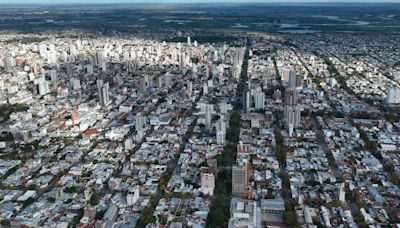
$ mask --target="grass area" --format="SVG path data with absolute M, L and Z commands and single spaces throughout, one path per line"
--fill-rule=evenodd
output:
M 223 166 L 221 167 L 230 166 L 236 162 L 236 157 L 237 151 L 236 146 L 239 140 L 240 128 L 240 119 L 241 117 L 239 112 L 235 111 L 231 116 L 230 118 L 229 125 L 226 136 L 228 144 L 224 147 L 224 150 L 222 154 L 216 156 L 216 158 L 218 166 Z

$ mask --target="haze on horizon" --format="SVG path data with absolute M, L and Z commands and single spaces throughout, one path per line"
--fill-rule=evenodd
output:
M 278 0 L 251 0 L 244 2 L 241 0 L 84 0 L 86 1 L 78 0 L 19 0 L 15 1 L 5 0 L 0 0 L 0 4 L 8 4 L 12 5 L 21 4 L 110 4 L 133 3 L 169 3 L 173 4 L 200 3 L 263 3 L 322 3 L 320 4 L 327 3 L 400 3 L 400 0 Z

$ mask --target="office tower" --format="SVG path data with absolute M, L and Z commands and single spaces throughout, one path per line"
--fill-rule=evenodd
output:
M 250 90 L 249 92 L 246 88 L 245 91 L 243 93 L 243 110 L 246 112 L 248 112 L 250 108 L 251 101 L 250 96 Z
M 206 129 L 210 131 L 212 126 L 211 120 L 212 116 L 212 112 L 213 106 L 214 105 L 206 104 L 206 108 L 205 121 Z
M 241 197 L 245 197 L 248 195 L 249 191 L 249 175 L 248 166 L 245 162 L 245 164 L 239 165 L 233 165 L 232 168 L 232 194 L 235 196 Z
M 298 92 L 297 90 L 289 89 L 288 88 L 285 90 L 284 105 L 287 106 L 292 106 L 297 104 L 298 96 Z
M 103 107 L 104 106 L 108 105 L 110 101 L 109 94 L 109 83 L 104 83 L 103 80 L 99 79 L 98 81 L 97 79 L 97 85 L 99 97 L 100 103 Z
M 291 89 L 295 89 L 297 86 L 296 74 L 295 71 L 289 70 L 288 86 Z
M 300 124 L 301 109 L 297 102 L 298 98 L 298 93 L 296 89 L 291 89 L 287 88 L 285 91 L 284 104 L 284 119 L 286 127 L 290 127 L 291 126 L 294 128 L 298 127 Z
M 387 98 L 386 100 L 388 104 L 400 104 L 400 87 L 389 87 L 387 91 Z
M 187 38 L 187 45 L 190 46 L 191 46 L 191 37 L 189 35 Z
M 254 98 L 255 108 L 257 110 L 263 110 L 265 107 L 265 96 L 264 92 L 260 91 L 258 91 L 254 94 Z
M 300 87 L 301 87 L 303 78 L 301 75 L 297 75 L 295 71 L 291 70 L 289 70 L 288 75 L 288 86 L 290 89 L 294 89 Z
M 44 95 L 50 93 L 49 83 L 46 81 L 44 75 L 42 75 L 38 80 L 38 87 L 39 95 L 43 96 Z

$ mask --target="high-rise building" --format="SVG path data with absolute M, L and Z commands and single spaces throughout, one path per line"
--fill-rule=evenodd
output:
M 389 87 L 387 91 L 387 98 L 386 100 L 388 104 L 400 104 L 400 87 Z
M 243 197 L 247 197 L 247 196 L 249 192 L 249 173 L 248 166 L 246 163 L 242 165 L 233 165 L 232 168 L 232 194 L 235 196 Z
M 250 90 L 249 92 L 246 88 L 244 92 L 243 90 L 243 109 L 245 112 L 249 111 L 251 105 L 250 92 Z
M 96 59 L 98 60 L 96 61 L 97 65 L 95 66 L 102 67 L 104 62 L 105 62 L 105 60 L 103 52 L 97 52 Z
M 191 46 L 191 37 L 189 35 L 187 38 L 187 45 L 190 46 Z
M 189 99 L 192 95 L 193 91 L 193 85 L 192 81 L 188 81 L 187 86 L 187 92 Z
M 215 186 L 215 178 L 214 174 L 208 171 L 208 170 L 206 171 L 202 171 L 200 174 L 201 184 L 201 188 L 205 190 L 206 190 L 207 194 L 211 195 L 212 196 L 214 192 Z
M 142 94 L 146 94 L 149 86 L 150 85 L 148 76 L 146 75 L 140 80 L 139 93 Z
M 226 140 L 226 123 L 223 119 L 223 116 L 221 116 L 221 117 L 216 123 L 216 132 L 217 144 L 221 145 L 225 144 Z
M 217 130 L 216 135 L 217 144 L 220 145 L 224 145 L 226 141 L 226 131 L 221 130 Z
M 66 73 L 67 75 L 71 75 L 73 71 L 72 63 L 68 62 L 66 64 L 65 62 L 65 67 Z
M 294 89 L 301 86 L 301 85 L 303 78 L 301 75 L 297 75 L 295 71 L 291 69 L 287 68 L 283 68 L 281 71 L 281 80 L 287 83 L 289 88 Z
M 213 105 L 207 104 L 206 105 L 205 121 L 206 129 L 210 131 L 212 126 L 212 121 L 211 123 L 212 119 L 211 120 L 212 116 Z
M 45 80 L 45 78 L 43 74 L 38 80 L 38 87 L 39 95 L 43 96 L 44 95 L 50 93 L 50 91 L 49 82 Z
M 291 89 L 295 89 L 297 86 L 297 76 L 295 71 L 291 70 L 289 70 L 288 86 Z
M 265 107 L 265 96 L 264 92 L 260 91 L 258 91 L 254 94 L 254 98 L 255 108 L 257 110 L 263 110 Z
M 289 89 L 289 88 L 285 90 L 284 105 L 284 120 L 286 127 L 292 126 L 294 128 L 298 127 L 300 124 L 301 109 L 297 102 L 298 98 L 298 93 L 296 89 Z
M 109 83 L 104 83 L 104 81 L 100 79 L 98 80 L 97 81 L 97 85 L 99 97 L 100 103 L 103 107 L 104 106 L 108 105 L 110 101 L 109 94 Z
M 5 58 L 4 59 L 4 70 L 7 72 L 12 72 L 13 68 L 14 67 L 16 66 L 16 62 L 14 58 L 10 56 L 9 56 Z
M 57 82 L 58 80 L 57 70 L 53 69 L 54 70 L 50 70 L 50 73 L 49 71 L 50 77 L 52 82 Z

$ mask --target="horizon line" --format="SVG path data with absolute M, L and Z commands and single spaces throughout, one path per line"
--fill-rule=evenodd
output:
M 273 4 L 284 5 L 307 4 L 317 4 L 321 5 L 328 4 L 339 4 L 343 5 L 356 4 L 400 4 L 400 2 L 396 0 L 373 0 L 369 1 L 361 0 L 355 0 L 347 1 L 341 0 L 337 1 L 333 0 L 323 1 L 325 2 L 318 1 L 302 0 L 296 1 L 298 0 L 284 1 L 285 2 L 274 0 L 275 1 L 255 0 L 247 2 L 236 1 L 230 2 L 225 0 L 211 1 L 206 1 L 196 0 L 183 2 L 177 1 L 170 2 L 166 2 L 162 0 L 152 0 L 148 1 L 144 0 L 139 0 L 137 1 L 131 1 L 127 2 L 122 1 L 118 2 L 84 2 L 80 1 L 76 2 L 75 1 L 65 2 L 34 2 L 4 3 L 0 2 L 0 5 L 13 6 L 20 6 L 43 5 L 69 5 L 67 6 L 74 5 L 124 5 L 135 4 L 148 5 L 152 4 L 173 5 L 188 5 L 195 4 L 193 5 L 203 4 L 207 5 L 218 4 L 234 4 L 238 5 L 261 4 Z

